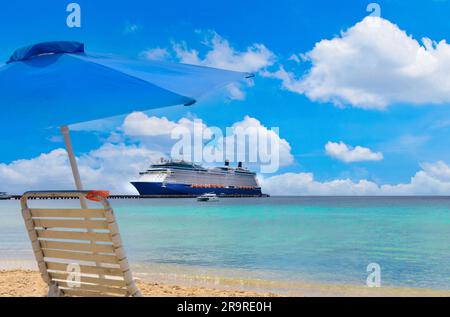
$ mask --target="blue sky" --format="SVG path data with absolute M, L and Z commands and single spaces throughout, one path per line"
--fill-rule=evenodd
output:
M 116 2 L 79 0 L 82 10 L 82 28 L 69 28 L 65 25 L 67 14 L 65 8 L 69 1 L 42 1 L 24 4 L 13 2 L 3 3 L 0 12 L 1 40 L 0 61 L 6 61 L 15 49 L 33 43 L 51 40 L 76 40 L 86 43 L 86 51 L 113 53 L 135 58 L 156 48 L 169 52 L 166 58 L 179 61 L 184 59 L 174 49 L 177 44 L 183 46 L 184 52 L 198 50 L 200 61 L 207 64 L 206 55 L 215 48 L 210 46 L 215 33 L 222 42 L 226 40 L 236 54 L 253 50 L 259 52 L 255 45 L 262 45 L 273 55 L 273 61 L 255 70 L 256 76 L 253 87 L 240 86 L 245 97 L 236 100 L 223 95 L 206 98 L 190 109 L 178 107 L 154 113 L 176 121 L 185 116 L 202 118 L 208 126 L 226 127 L 243 120 L 245 116 L 256 118 L 266 127 L 280 127 L 280 136 L 290 144 L 294 162 L 280 169 L 278 173 L 312 173 L 319 183 L 345 178 L 355 183 L 363 179 L 380 185 L 406 183 L 424 168 L 423 164 L 450 163 L 450 149 L 448 142 L 450 127 L 450 109 L 445 87 L 427 95 L 428 86 L 421 84 L 426 76 L 439 85 L 443 76 L 437 70 L 433 73 L 408 69 L 408 76 L 398 77 L 390 76 L 389 65 L 382 64 L 393 56 L 409 56 L 408 48 L 393 45 L 397 42 L 357 44 L 357 34 L 345 36 L 340 33 L 357 26 L 369 13 L 365 10 L 370 1 L 172 1 L 168 2 L 138 1 Z M 435 41 L 450 40 L 449 2 L 443 1 L 378 1 L 383 19 L 388 22 L 381 30 L 393 33 L 397 28 L 418 41 L 425 37 Z M 377 80 L 368 84 L 362 101 L 355 96 L 362 88 L 362 82 L 371 80 L 370 73 L 365 77 L 360 74 L 365 68 L 352 67 L 351 59 L 343 55 L 331 81 L 333 87 L 305 88 L 305 82 L 298 84 L 314 67 L 329 66 L 325 55 L 331 53 L 325 48 L 303 60 L 300 55 L 312 52 L 322 40 L 347 39 L 346 45 L 354 45 L 362 52 L 373 44 L 381 52 L 371 50 L 366 62 L 382 69 L 373 73 Z M 3 147 L 0 161 L 4 167 L 19 159 L 29 160 L 63 146 L 55 130 L 49 129 L 37 132 L 20 147 L 21 136 L 9 136 Z M 76 132 L 73 138 L 78 157 L 101 147 L 109 136 L 105 133 Z M 328 142 L 345 144 L 350 152 L 359 146 L 373 153 L 382 153 L 382 159 L 359 159 L 350 162 L 325 147 Z M 433 55 L 441 69 L 447 67 L 446 51 L 442 48 L 443 53 Z M 291 82 L 281 79 L 280 68 L 292 75 Z M 349 98 L 344 92 L 348 85 L 357 81 Z M 136 139 L 129 138 L 124 141 L 126 145 L 139 145 Z M 339 91 L 329 92 L 334 86 L 340 85 Z M 9 119 L 20 125 L 20 117 Z M 373 94 L 382 101 L 370 101 Z M 293 54 L 299 58 L 299 62 L 292 61 Z M 364 32 L 366 25 L 361 25 L 359 31 Z M 205 39 L 209 41 L 209 46 L 204 44 Z M 345 82 L 340 84 L 342 74 Z

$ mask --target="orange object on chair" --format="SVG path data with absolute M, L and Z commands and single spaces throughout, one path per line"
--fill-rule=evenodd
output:
M 105 198 L 108 198 L 110 193 L 109 191 L 103 190 L 93 190 L 95 191 L 91 191 L 86 195 L 86 199 L 97 202 L 100 202 L 101 200 L 98 196 Z

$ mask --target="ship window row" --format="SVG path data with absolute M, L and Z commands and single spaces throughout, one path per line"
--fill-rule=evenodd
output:
M 168 182 L 172 182 L 182 184 L 211 184 L 227 186 L 257 186 L 257 183 L 254 177 L 245 176 L 227 175 L 223 175 L 193 174 L 175 173 L 168 176 L 165 181 Z

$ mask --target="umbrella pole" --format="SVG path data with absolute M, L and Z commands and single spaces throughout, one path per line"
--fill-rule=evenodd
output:
M 69 159 L 76 187 L 77 191 L 82 191 L 83 189 L 77 163 L 75 157 L 69 133 L 69 127 L 67 126 L 62 126 L 61 125 L 60 130 L 63 135 L 65 144 Z M 84 198 L 81 198 L 80 201 L 81 207 L 85 209 L 88 207 Z
M 83 189 L 77 163 L 76 160 L 71 142 L 69 131 L 69 126 L 60 126 L 60 130 L 63 135 L 65 144 L 69 159 L 76 187 L 77 191 L 82 191 Z M 86 201 L 84 197 L 80 197 L 80 204 L 82 209 L 87 209 L 87 205 Z M 90 244 L 95 244 L 97 243 L 91 239 Z M 93 232 L 93 229 L 87 229 L 87 232 Z M 95 262 L 97 266 L 101 266 L 101 263 Z M 101 278 L 105 277 L 102 275 L 97 275 Z M 85 220 L 90 220 L 90 218 L 85 218 Z M 98 254 L 95 251 L 94 254 Z

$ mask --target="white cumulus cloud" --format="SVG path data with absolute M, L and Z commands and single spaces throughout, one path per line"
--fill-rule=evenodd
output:
M 450 193 L 450 181 L 449 172 L 450 168 L 446 163 L 439 161 L 440 162 L 422 164 L 422 169 L 413 176 L 408 183 L 392 184 L 384 184 L 380 185 L 374 182 L 366 180 L 353 181 L 349 179 L 336 179 L 322 182 L 315 180 L 313 173 L 287 173 L 266 178 L 261 176 L 259 178 L 264 192 L 273 195 L 300 195 L 298 196 L 313 195 L 346 196 L 402 196 L 425 195 L 441 195 L 448 196 Z
M 288 141 L 280 137 L 277 130 L 264 126 L 259 120 L 246 115 L 243 120 L 236 122 L 227 129 L 221 129 L 217 127 L 209 126 L 200 120 L 182 118 L 177 121 L 172 121 L 164 117 L 149 116 L 140 112 L 136 112 L 127 116 L 121 128 L 125 136 L 131 137 L 149 148 L 156 148 L 163 152 L 171 152 L 173 158 L 183 157 L 187 160 L 201 163 L 198 157 L 194 157 L 199 150 L 202 154 L 202 158 L 206 163 L 223 162 L 226 158 L 233 162 L 241 161 L 251 164 L 256 168 L 265 165 L 275 164 L 273 168 L 287 166 L 293 163 L 294 158 L 291 152 L 291 147 Z M 182 153 L 175 152 L 174 145 L 179 142 L 175 137 L 180 134 L 189 134 L 190 143 L 182 147 Z M 202 142 L 195 142 L 199 136 Z M 201 134 L 195 137 L 194 132 Z
M 147 49 L 141 53 L 141 56 L 149 60 L 158 61 L 162 61 L 167 59 L 170 58 L 170 54 L 168 50 L 164 48 L 157 47 L 155 48 Z
M 242 161 L 256 168 L 260 166 L 262 173 L 272 173 L 277 171 L 280 167 L 289 166 L 295 161 L 291 151 L 291 146 L 288 141 L 280 136 L 277 129 L 264 126 L 260 121 L 249 116 L 245 116 L 243 120 L 235 123 L 230 127 L 228 135 L 222 135 L 206 146 L 205 152 L 220 157 L 226 158 L 233 162 Z M 217 146 L 217 144 L 225 146 Z
M 274 64 L 276 60 L 276 55 L 263 44 L 259 43 L 254 43 L 242 50 L 237 49 L 232 46 L 229 41 L 213 31 L 208 31 L 202 45 L 205 49 L 201 51 L 197 49 L 190 48 L 186 42 L 173 42 L 171 48 L 157 48 L 149 49 L 141 53 L 141 55 L 151 60 L 160 60 L 173 58 L 178 61 L 183 63 L 244 72 L 256 73 Z M 243 85 L 235 83 L 228 86 L 229 98 L 235 100 L 245 100 L 245 94 Z M 247 86 L 253 86 L 250 80 Z
M 148 116 L 144 113 L 140 112 L 134 112 L 126 117 L 122 126 L 124 133 L 129 136 L 141 137 L 170 136 L 173 130 L 179 127 L 185 127 L 191 130 L 194 123 L 193 120 L 186 118 L 182 118 L 177 122 L 171 121 L 165 117 Z
M 358 182 L 354 182 L 349 179 L 338 179 L 325 182 L 315 181 L 313 173 L 287 173 L 278 175 L 266 178 L 260 177 L 259 180 L 264 193 L 272 195 L 288 196 L 290 195 L 294 196 L 321 195 L 329 196 L 340 195 L 375 195 L 379 192 L 379 188 L 377 184 L 366 180 L 362 180 Z
M 137 177 L 138 173 L 148 166 L 150 162 L 155 162 L 164 154 L 134 145 L 114 144 L 106 143 L 99 148 L 77 158 L 83 184 L 86 189 L 104 189 L 109 190 L 113 193 L 136 193 L 129 181 Z M 19 194 L 29 190 L 62 190 L 75 189 L 66 150 L 62 149 L 56 149 L 50 152 L 42 154 L 34 158 L 17 160 L 7 164 L 0 164 L 0 183 L 7 184 L 8 192 Z
M 348 163 L 366 161 L 379 161 L 383 159 L 383 154 L 380 152 L 374 152 L 370 149 L 365 147 L 359 146 L 353 147 L 346 144 L 342 141 L 338 143 L 329 141 L 325 146 L 326 154 L 341 161 Z
M 268 49 L 265 45 L 257 43 L 253 44 L 242 51 L 240 51 L 232 47 L 228 40 L 225 39 L 215 32 L 209 32 L 209 35 L 203 43 L 208 48 L 206 53 L 202 54 L 197 50 L 188 48 L 185 42 L 179 43 L 174 43 L 173 48 L 179 60 L 184 63 L 200 65 L 244 72 L 257 72 L 269 66 L 273 65 L 276 59 L 275 54 Z
M 448 182 L 450 182 L 450 168 L 446 163 L 442 161 L 439 161 L 435 163 L 423 163 L 421 166 L 425 173 L 430 176 L 441 181 Z
M 284 88 L 297 93 L 304 94 L 314 101 L 325 102 L 331 102 L 338 106 L 351 105 L 355 107 L 369 109 L 383 109 L 393 104 L 403 103 L 416 104 L 440 104 L 450 102 L 450 45 L 444 40 L 437 42 L 425 37 L 420 41 L 409 35 L 395 24 L 385 19 L 378 17 L 369 16 L 334 38 L 321 40 L 311 51 L 303 55 L 311 64 L 310 70 L 304 75 L 299 75 L 282 67 L 276 72 L 264 72 L 266 76 L 280 79 Z

